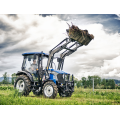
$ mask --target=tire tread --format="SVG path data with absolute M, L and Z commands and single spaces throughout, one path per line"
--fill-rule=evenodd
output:
M 29 94 L 31 90 L 30 91 L 31 86 L 31 82 L 27 76 L 23 74 L 21 75 L 20 75 L 16 78 L 15 83 L 14 89 L 15 88 L 17 80 L 20 78 L 24 79 L 25 85 L 25 89 L 23 93 L 21 94 L 25 96 L 29 95 Z
M 51 84 L 53 86 L 54 92 L 53 90 L 53 95 L 48 98 L 55 98 L 57 96 L 58 90 L 57 86 L 54 82 L 50 81 L 49 81 L 45 83 L 42 89 L 42 93 L 44 96 L 45 97 L 46 97 L 44 93 L 44 89 L 46 85 L 47 84 Z

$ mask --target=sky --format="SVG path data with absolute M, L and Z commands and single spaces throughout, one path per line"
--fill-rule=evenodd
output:
M 60 42 L 67 37 L 66 33 L 66 29 L 68 29 L 68 22 L 71 26 L 71 22 L 78 27 L 83 30 L 87 29 L 89 33 L 94 35 L 94 39 L 87 46 L 83 46 L 79 48 L 76 52 L 69 56 L 65 58 L 63 70 L 64 71 L 73 75 L 80 80 L 82 77 L 86 77 L 90 75 L 98 75 L 103 78 L 110 79 L 120 79 L 120 46 L 119 48 L 120 42 L 120 14 L 34 14 L 28 14 L 30 15 L 24 14 L 2 14 L 0 17 L 0 78 L 6 71 L 10 75 L 13 73 L 17 73 L 17 71 L 21 70 L 21 67 L 23 59 L 22 53 L 27 52 L 39 52 L 43 51 L 48 54 L 50 50 Z

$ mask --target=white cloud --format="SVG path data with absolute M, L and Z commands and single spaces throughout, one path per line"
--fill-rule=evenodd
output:
M 120 56 L 117 56 L 117 57 L 111 60 L 108 60 L 104 61 L 104 65 L 101 67 L 101 69 L 105 76 L 108 76 L 112 78 L 117 77 L 118 80 L 120 76 L 120 61 L 119 63 L 120 59 Z

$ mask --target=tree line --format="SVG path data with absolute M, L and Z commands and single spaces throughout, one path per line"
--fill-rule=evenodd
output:
M 14 81 L 16 78 L 17 77 L 15 73 L 14 73 L 11 75 L 12 79 L 11 83 L 9 80 L 9 77 L 6 71 L 3 75 L 3 80 L 4 81 L 0 82 L 0 86 L 2 84 L 10 84 L 14 85 Z
M 110 80 L 106 79 L 101 79 L 101 77 L 100 77 L 96 75 L 97 76 L 89 76 L 86 78 L 87 77 L 82 77 L 81 80 L 78 80 L 78 79 L 74 77 L 74 82 L 76 87 L 77 85 L 77 88 L 81 87 L 86 88 L 92 88 L 93 86 L 93 78 L 94 80 L 94 88 L 97 89 L 113 89 L 117 88 L 120 89 L 120 87 L 115 85 L 115 83 L 114 79 L 108 79 Z M 72 76 L 70 76 L 70 82 L 72 80 Z

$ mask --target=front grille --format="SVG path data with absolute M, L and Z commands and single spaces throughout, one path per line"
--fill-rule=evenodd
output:
M 63 76 L 63 74 L 59 74 L 57 75 L 58 81 L 58 82 L 63 83 L 65 83 Z
M 59 82 L 64 84 L 66 82 L 64 81 L 69 81 L 69 76 L 71 75 L 67 74 L 59 74 L 57 75 L 58 81 Z

